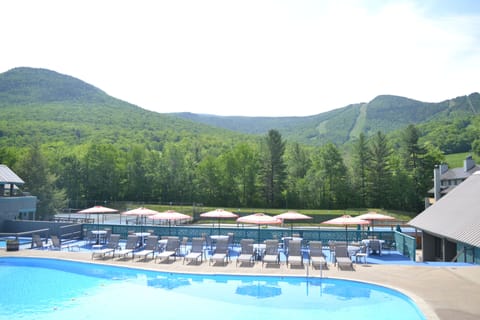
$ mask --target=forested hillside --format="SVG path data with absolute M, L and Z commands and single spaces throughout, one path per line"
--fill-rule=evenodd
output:
M 410 124 L 422 125 L 422 135 L 433 139 L 432 130 L 436 134 L 443 122 L 463 122 L 478 119 L 480 112 L 480 94 L 474 93 L 467 96 L 463 96 L 437 103 L 427 103 L 401 97 L 387 95 L 379 96 L 367 103 L 352 104 L 346 107 L 307 117 L 286 117 L 274 118 L 263 117 L 258 118 L 203 115 L 187 113 L 177 113 L 176 116 L 202 123 L 218 127 L 246 133 L 259 134 L 264 134 L 270 129 L 279 130 L 288 140 L 310 145 L 321 145 L 331 142 L 340 145 L 357 139 L 360 133 L 364 133 L 369 137 L 379 131 L 388 133 L 406 128 Z M 449 147 L 448 149 L 461 149 L 467 151 L 464 147 Z M 462 135 L 462 131 L 454 133 Z
M 17 68 L 0 75 L 0 162 L 11 167 L 27 182 L 23 189 L 39 197 L 38 213 L 46 217 L 65 206 L 79 208 L 101 202 L 120 201 L 135 201 L 145 203 L 202 203 L 208 206 L 323 209 L 336 209 L 373 207 L 415 212 L 421 211 L 427 191 L 431 186 L 434 165 L 443 160 L 443 154 L 436 144 L 451 148 L 472 148 L 479 136 L 477 113 L 479 101 L 478 94 L 451 100 L 435 108 L 442 111 L 433 112 L 431 106 L 403 98 L 382 96 L 367 104 L 358 104 L 310 117 L 286 118 L 226 118 L 192 115 L 187 120 L 171 114 L 158 114 L 108 96 L 103 91 L 75 78 L 44 69 Z M 236 127 L 229 130 L 199 123 L 202 117 L 214 119 L 217 123 L 230 121 Z M 253 134 L 240 133 L 244 127 L 263 128 Z M 442 138 L 426 140 L 433 131 L 439 135 L 445 132 Z M 423 118 L 421 127 L 411 124 Z M 386 134 L 396 124 L 399 130 Z M 347 140 L 346 145 L 332 143 Z M 435 118 L 437 122 L 424 122 Z

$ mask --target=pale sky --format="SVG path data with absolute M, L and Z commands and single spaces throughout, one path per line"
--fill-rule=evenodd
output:
M 185 1 L 59 0 L 7 0 L 0 3 L 0 73 L 20 66 L 45 68 L 78 78 L 99 88 L 112 96 L 157 112 L 188 112 L 224 115 L 267 116 L 304 116 L 317 114 L 354 103 L 367 102 L 382 94 L 392 94 L 427 102 L 436 102 L 480 91 L 480 0 L 422 0 L 412 1 L 348 0 L 220 1 L 200 0 Z

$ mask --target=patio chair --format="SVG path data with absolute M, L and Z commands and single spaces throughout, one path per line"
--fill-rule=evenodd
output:
M 158 254 L 155 258 L 155 263 L 159 258 L 160 262 L 171 260 L 170 259 L 170 257 L 174 257 L 174 260 L 176 260 L 176 256 L 179 254 L 180 244 L 180 240 L 176 237 L 170 237 L 167 239 L 167 243 L 164 251 Z
M 228 237 L 228 244 L 229 248 L 233 249 L 234 245 L 234 233 L 227 233 Z
M 51 244 L 49 248 L 51 250 L 57 250 L 62 251 L 60 250 L 64 249 L 70 250 L 72 248 L 68 245 L 62 245 L 61 240 L 58 236 L 54 235 L 52 235 L 50 236 Z
M 370 240 L 369 243 L 369 247 L 372 254 L 376 254 L 381 255 L 381 244 L 379 240 Z
M 265 243 L 265 251 L 262 260 L 262 269 L 265 263 L 267 266 L 272 263 L 279 264 L 279 258 L 278 245 L 279 241 L 277 240 L 266 240 Z
M 289 244 L 287 259 L 287 266 L 289 265 L 291 269 L 292 265 L 303 266 L 302 244 L 301 240 L 291 240 L 290 239 Z
M 381 246 L 382 253 L 383 252 L 388 252 L 390 255 L 392 250 L 393 251 L 396 250 L 396 244 L 394 240 L 385 240 Z
M 94 259 L 96 257 L 102 257 L 103 260 L 107 255 L 111 254 L 113 258 L 115 250 L 119 249 L 120 248 L 119 243 L 120 239 L 120 235 L 118 234 L 113 234 L 111 235 L 110 236 L 110 240 L 107 244 L 105 248 L 98 250 L 94 250 L 92 253 L 92 257 L 90 258 Z
M 215 248 L 209 260 L 209 264 L 215 264 L 218 262 L 223 262 L 224 266 L 228 263 L 229 257 L 229 248 L 228 238 L 223 238 L 217 240 Z
M 199 258 L 202 264 L 203 260 L 204 250 L 204 238 L 200 237 L 193 237 L 192 240 L 191 250 L 185 255 L 183 261 L 183 265 L 185 262 L 185 260 L 190 261 L 195 261 L 195 264 L 198 264 Z
M 362 245 L 361 247 L 360 245 L 360 250 L 353 255 L 352 258 L 355 257 L 355 263 L 357 264 L 359 263 L 362 259 L 365 265 L 367 262 L 368 253 L 368 249 L 366 245 Z
M 335 248 L 335 262 L 337 265 L 337 269 L 341 269 L 344 267 L 348 267 L 352 269 L 353 269 L 353 263 L 348 253 L 348 251 L 347 246 L 341 245 L 336 245 Z
M 35 234 L 33 234 L 32 237 L 31 249 L 35 249 L 33 248 L 40 249 L 48 249 L 49 247 L 49 245 L 44 243 L 44 242 L 40 236 L 41 235 Z
M 328 265 L 325 256 L 323 252 L 323 245 L 321 241 L 310 241 L 309 244 L 309 257 L 310 263 L 312 267 L 317 267 L 327 269 Z
M 127 241 L 124 249 L 122 249 L 114 251 L 113 256 L 117 256 L 119 257 L 126 258 L 131 254 L 133 260 L 133 254 L 135 249 L 136 249 L 139 237 L 133 234 L 129 234 L 127 238 Z
M 138 261 L 142 259 L 142 256 L 144 261 L 145 261 L 149 255 L 151 255 L 153 260 L 154 256 L 154 255 L 158 250 L 158 236 L 148 236 L 145 247 L 141 250 L 133 253 L 133 259 L 137 256 L 139 257 Z
M 97 235 L 93 234 L 91 229 L 86 232 L 86 244 L 90 244 L 88 245 L 95 244 L 97 241 Z
M 241 239 L 240 242 L 241 251 L 240 251 L 239 255 L 236 260 L 236 266 L 240 265 L 245 262 L 248 262 L 252 266 L 255 260 L 254 247 L 253 249 L 254 240 L 252 239 Z

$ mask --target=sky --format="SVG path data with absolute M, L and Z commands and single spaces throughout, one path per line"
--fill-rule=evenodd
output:
M 480 91 L 480 0 L 341 0 L 212 1 L 208 0 L 163 1 L 83 0 L 8 0 L 0 2 L 0 73 L 19 67 L 44 68 L 75 77 L 99 88 L 114 97 L 160 113 L 183 112 L 222 115 L 261 116 L 305 116 L 318 114 L 355 103 L 368 102 L 379 95 L 388 94 L 402 96 L 426 102 L 437 102 Z

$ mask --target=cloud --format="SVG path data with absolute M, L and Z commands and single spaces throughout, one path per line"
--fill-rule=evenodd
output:
M 0 19 L 1 30 L 9 30 L 2 41 L 6 49 L 0 60 L 0 72 L 18 66 L 28 66 L 48 68 L 77 77 L 102 89 L 114 96 L 146 108 L 162 112 L 185 111 L 226 115 L 311 115 L 358 102 L 366 102 L 381 94 L 395 94 L 426 101 L 439 101 L 478 90 L 476 78 L 480 67 L 479 42 L 479 10 L 469 5 L 460 10 L 441 10 L 442 1 L 209 1 L 29 1 L 22 0 L 2 4 L 2 11 L 11 13 Z

